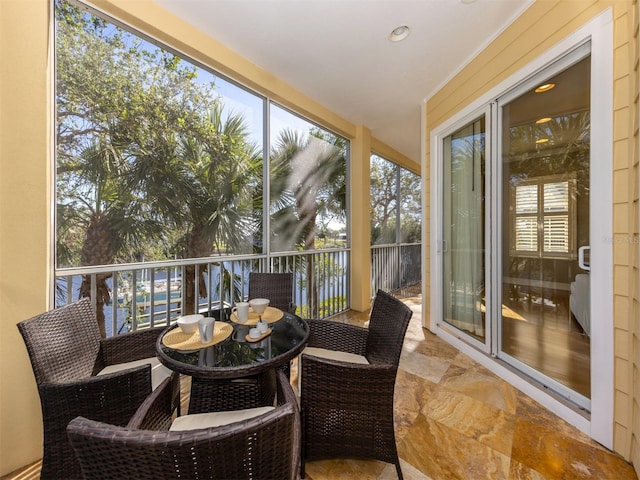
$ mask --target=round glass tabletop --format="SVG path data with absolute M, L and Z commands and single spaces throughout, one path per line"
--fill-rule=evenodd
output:
M 281 319 L 269 323 L 270 334 L 258 340 L 247 338 L 251 325 L 243 325 L 231 320 L 228 311 L 224 311 L 221 316 L 219 311 L 214 317 L 223 319 L 215 321 L 224 322 L 224 330 L 228 330 L 230 324 L 233 331 L 222 340 L 210 346 L 190 350 L 170 348 L 163 341 L 164 337 L 179 326 L 175 325 L 169 326 L 158 339 L 156 346 L 158 356 L 161 362 L 170 369 L 199 378 L 241 378 L 283 365 L 299 354 L 307 343 L 309 332 L 308 324 L 298 316 L 285 312 Z

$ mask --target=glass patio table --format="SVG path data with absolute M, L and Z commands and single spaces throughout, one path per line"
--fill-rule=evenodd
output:
M 268 318 L 270 334 L 258 340 L 247 337 L 250 328 L 256 325 L 254 318 L 243 324 L 235 321 L 229 309 L 219 310 L 208 314 L 216 319 L 213 343 L 205 346 L 198 341 L 192 344 L 172 344 L 168 338 L 184 339 L 188 336 L 182 333 L 177 325 L 169 326 L 159 337 L 156 344 L 157 355 L 161 363 L 173 370 L 191 377 L 191 387 L 189 409 L 189 414 L 213 411 L 234 410 L 272 404 L 275 391 L 275 368 L 283 368 L 288 371 L 290 361 L 300 353 L 306 345 L 309 337 L 308 323 L 296 315 L 271 308 L 266 313 L 275 313 L 276 317 Z

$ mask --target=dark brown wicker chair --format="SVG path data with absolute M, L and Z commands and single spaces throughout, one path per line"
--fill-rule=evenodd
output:
M 17 325 L 26 345 L 40 396 L 44 431 L 44 448 L 41 475 L 41 479 L 55 479 L 82 478 L 79 464 L 67 439 L 65 428 L 70 420 L 80 415 L 97 420 L 125 426 L 152 390 L 152 382 L 160 383 L 163 376 L 170 375 L 170 387 L 173 405 L 179 407 L 179 375 L 168 371 L 162 366 L 156 366 L 153 373 L 149 362 L 111 373 L 97 375 L 105 368 L 119 364 L 155 357 L 155 342 L 163 327 L 143 330 L 106 339 L 101 339 L 95 313 L 90 300 L 87 298 L 23 321 Z
M 304 479 L 304 461 L 334 458 L 362 458 L 375 459 L 394 464 L 399 478 L 402 476 L 395 440 L 393 414 L 393 400 L 396 375 L 404 338 L 412 313 L 410 309 L 399 300 L 379 289 L 374 302 L 368 328 L 324 320 L 308 320 L 310 328 L 309 347 L 314 347 L 302 352 L 300 357 L 301 375 L 301 407 L 303 434 L 302 461 L 301 473 Z M 337 359 L 357 355 L 364 363 L 356 363 Z M 328 349 L 324 356 L 318 349 Z M 338 351 L 347 353 L 334 354 Z
M 86 479 L 99 480 L 132 478 L 137 480 L 190 479 L 240 479 L 281 480 L 298 478 L 300 454 L 300 421 L 297 401 L 291 386 L 283 373 L 277 372 L 277 408 L 250 418 L 220 426 L 180 431 L 168 431 L 171 418 L 167 413 L 171 398 L 167 382 L 157 389 L 125 428 L 85 419 L 81 417 L 72 420 L 66 430 L 79 460 Z M 189 419 L 199 421 L 200 415 L 186 415 Z
M 249 279 L 248 298 L 266 298 L 270 300 L 270 306 L 290 313 L 295 314 L 297 308 L 294 301 L 293 291 L 294 273 L 272 273 L 250 272 Z M 290 363 L 280 368 L 285 372 L 287 376 L 290 376 Z
M 270 273 L 250 272 L 249 277 L 248 299 L 259 298 L 266 298 L 270 300 L 270 306 L 274 307 L 287 312 L 295 313 L 296 308 L 293 296 L 293 273 Z

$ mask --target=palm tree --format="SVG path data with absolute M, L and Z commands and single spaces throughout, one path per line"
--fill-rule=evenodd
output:
M 181 219 L 182 237 L 180 241 L 183 258 L 200 258 L 223 252 L 251 252 L 253 236 L 258 228 L 253 219 L 254 192 L 261 181 L 262 156 L 260 150 L 250 141 L 247 125 L 242 115 L 231 112 L 224 116 L 224 106 L 217 102 L 209 113 L 205 126 L 198 136 L 182 137 L 179 158 L 186 167 L 188 181 L 182 182 L 185 188 L 181 199 L 185 213 Z M 197 303 L 195 281 L 201 297 L 206 297 L 207 290 L 204 275 L 206 270 L 190 264 L 185 269 L 185 308 L 187 313 L 195 312 Z
M 346 179 L 345 140 L 313 128 L 308 136 L 292 130 L 284 130 L 273 147 L 270 155 L 272 232 L 274 233 L 274 249 L 279 251 L 300 249 L 305 251 L 314 249 L 319 216 L 330 214 L 344 216 L 346 209 Z M 317 286 L 315 284 L 315 266 L 312 254 L 306 257 L 306 263 L 308 295 L 311 315 L 317 315 L 319 306 Z
M 62 177 L 65 191 L 64 203 L 58 206 L 58 210 L 64 217 L 58 218 L 59 232 L 58 236 L 61 242 L 71 234 L 81 232 L 80 264 L 84 266 L 113 264 L 119 256 L 128 256 L 127 252 L 135 251 L 139 247 L 138 243 L 140 238 L 152 237 L 161 233 L 161 224 L 149 221 L 149 216 L 144 212 L 148 205 L 135 195 L 126 182 L 128 166 L 122 159 L 118 152 L 108 144 L 96 142 L 91 144 L 81 152 L 73 170 L 69 166 Z M 98 323 L 102 335 L 106 336 L 103 306 L 111 302 L 111 294 L 107 282 L 112 276 L 111 272 L 95 274 L 95 295 Z M 80 287 L 80 297 L 91 296 L 92 280 L 90 276 L 84 275 Z
M 215 98 L 213 82 L 198 82 L 194 66 L 183 64 L 178 57 L 152 46 L 61 0 L 56 2 L 57 36 L 57 71 L 58 249 L 58 266 L 108 265 L 118 261 L 135 261 L 139 254 L 155 247 L 155 251 L 173 251 L 164 238 L 176 238 L 179 230 L 184 234 L 182 252 L 186 257 L 210 255 L 214 244 L 235 247 L 244 231 L 242 211 L 235 205 L 247 192 L 241 179 L 246 162 L 242 161 L 248 147 L 241 118 L 232 116 L 221 122 L 221 107 Z M 112 274 L 99 274 L 96 279 L 96 301 L 101 332 L 105 333 L 102 306 L 111 300 L 107 281 Z M 189 164 L 185 139 L 193 139 L 204 156 Z M 80 289 L 83 296 L 91 294 L 90 278 L 85 277 Z

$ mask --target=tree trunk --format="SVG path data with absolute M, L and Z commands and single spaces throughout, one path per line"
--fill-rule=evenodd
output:
M 203 266 L 191 265 L 187 265 L 184 269 L 184 308 L 185 314 L 189 314 L 198 313 L 198 299 L 207 297 L 207 287 L 204 276 L 207 268 Z M 188 235 L 184 253 L 184 258 L 195 258 L 209 256 L 212 252 L 213 241 L 208 238 L 202 227 L 194 226 Z M 196 299 L 196 279 L 197 277 L 199 291 L 199 298 Z
M 112 231 L 109 219 L 103 212 L 96 212 L 93 216 L 86 232 L 81 253 L 81 265 L 85 266 L 102 265 L 109 265 L 113 263 L 114 257 L 112 246 Z M 111 293 L 106 282 L 108 278 L 112 277 L 112 273 L 103 273 L 101 274 L 96 274 L 96 296 L 95 300 L 97 321 L 102 338 L 106 338 L 106 330 L 104 310 L 104 305 L 110 303 L 111 299 Z M 91 297 L 91 275 L 85 275 L 80 286 L 80 297 Z
M 106 282 L 107 279 L 112 277 L 112 273 L 108 273 L 106 274 L 96 274 L 96 317 L 101 337 L 106 339 L 106 324 L 104 310 L 104 305 L 109 304 L 111 299 L 110 290 Z M 84 275 L 82 281 L 80 288 L 80 298 L 91 297 L 91 275 Z
M 198 265 L 187 265 L 184 269 L 184 286 L 184 308 L 185 314 L 191 314 L 198 313 L 198 298 L 196 298 L 196 286 L 195 280 L 197 277 L 199 284 L 199 298 L 206 298 L 207 294 L 207 288 L 204 275 L 207 270 L 206 267 Z

